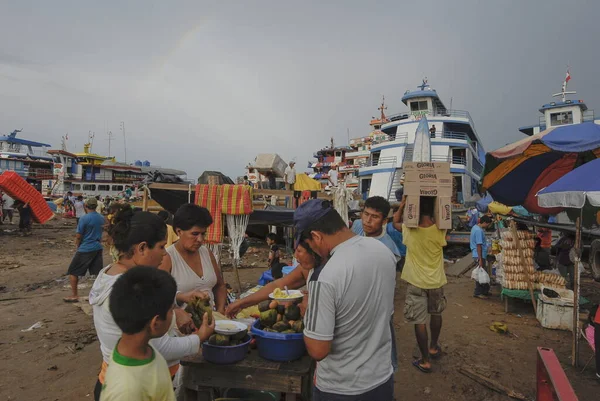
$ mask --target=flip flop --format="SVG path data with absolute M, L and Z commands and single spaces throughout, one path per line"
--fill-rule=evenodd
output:
M 430 358 L 435 359 L 439 359 L 442 355 L 442 350 L 440 346 L 438 345 L 436 345 L 435 350 L 436 348 L 436 352 L 434 353 L 429 352 Z
M 74 303 L 79 302 L 79 299 L 75 298 L 63 298 L 63 301 L 67 303 Z
M 430 373 L 432 372 L 431 368 L 428 368 L 421 366 L 422 361 L 421 359 L 417 359 L 412 362 L 412 365 L 424 373 Z

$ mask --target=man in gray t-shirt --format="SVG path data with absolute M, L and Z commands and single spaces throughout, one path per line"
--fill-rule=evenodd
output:
M 396 261 L 394 256 L 380 241 L 354 235 L 328 201 L 311 200 L 301 205 L 295 212 L 294 219 L 298 241 L 304 241 L 321 256 L 330 258 L 318 275 L 314 273 L 308 279 L 308 309 L 304 319 L 305 327 L 304 335 L 308 353 L 318 361 L 313 399 L 317 401 L 369 399 L 387 401 L 393 400 L 393 370 L 390 358 L 392 343 L 389 321 L 392 315 L 396 273 Z

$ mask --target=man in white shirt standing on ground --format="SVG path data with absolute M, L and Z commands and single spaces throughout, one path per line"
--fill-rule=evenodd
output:
M 296 177 L 295 162 L 291 160 L 289 164 L 286 168 L 284 174 L 284 178 L 287 190 L 294 190 L 294 185 L 296 181 Z
M 309 355 L 318 361 L 313 390 L 313 401 L 350 401 L 365 400 L 392 401 L 394 388 L 393 371 L 391 360 L 392 344 L 390 321 L 394 308 L 395 270 L 396 261 L 394 255 L 380 242 L 372 238 L 357 236 L 351 232 L 330 202 L 316 199 L 305 202 L 293 213 L 297 241 L 303 241 L 322 257 L 331 257 L 319 273 L 311 273 L 308 279 L 308 308 L 304 320 L 304 339 Z

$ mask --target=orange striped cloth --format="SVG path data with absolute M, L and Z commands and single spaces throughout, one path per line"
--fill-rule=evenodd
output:
M 204 239 L 206 243 L 223 243 L 223 226 L 222 205 L 223 199 L 221 195 L 221 186 L 217 185 L 197 184 L 195 192 L 195 203 L 200 206 L 204 207 L 208 209 L 213 219 L 213 224 L 207 228 L 207 231 Z
M 238 185 L 221 185 L 222 203 L 222 213 L 228 215 L 244 215 L 251 214 L 253 210 L 252 195 L 252 189 L 250 186 Z

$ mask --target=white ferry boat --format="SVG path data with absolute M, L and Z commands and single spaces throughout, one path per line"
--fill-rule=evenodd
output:
M 391 201 L 395 201 L 395 190 L 401 187 L 400 181 L 403 173 L 403 161 L 411 161 L 416 131 L 421 119 L 425 116 L 429 124 L 431 139 L 431 161 L 451 162 L 451 172 L 454 176 L 453 202 L 460 204 L 469 203 L 479 199 L 478 186 L 483 169 L 485 158 L 485 152 L 470 114 L 466 111 L 448 109 L 435 91 L 425 79 L 414 91 L 405 91 L 401 101 L 408 107 L 409 111 L 387 116 L 388 122 L 382 124 L 380 130 L 388 136 L 388 140 L 371 145 L 368 162 L 358 172 L 360 190 L 363 197 L 382 196 Z

